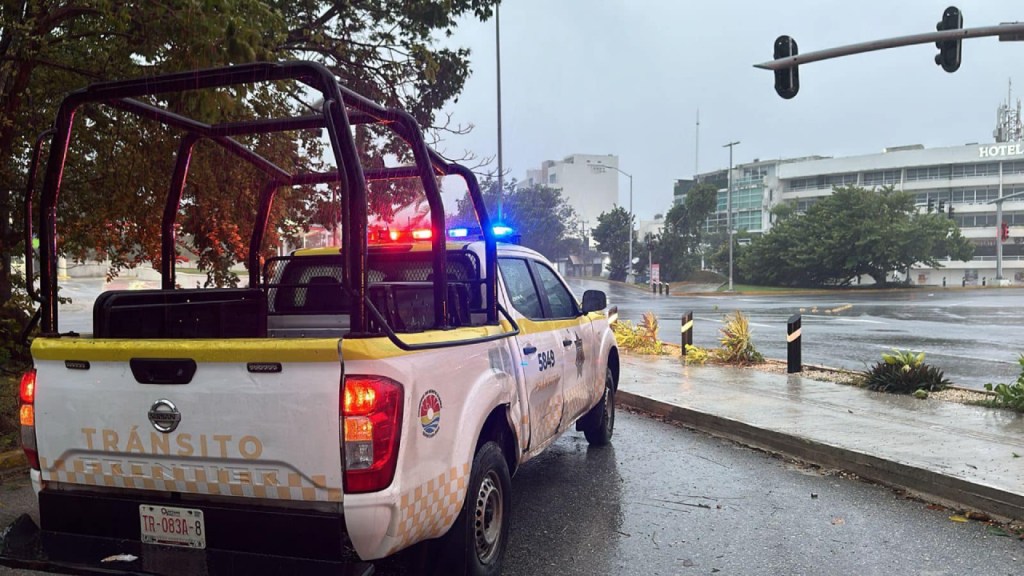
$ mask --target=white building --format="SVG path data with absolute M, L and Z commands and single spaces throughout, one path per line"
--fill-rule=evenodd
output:
M 956 221 L 965 237 L 975 245 L 975 256 L 971 262 L 945 261 L 940 269 L 923 268 L 911 270 L 910 281 L 915 284 L 934 285 L 981 284 L 984 280 L 995 282 L 997 270 L 997 208 L 993 200 L 1022 193 L 1003 202 L 1002 221 L 1008 223 L 1010 239 L 1002 244 L 1003 281 L 1024 285 L 1024 143 L 1007 142 L 929 149 L 916 145 L 885 149 L 882 153 L 840 158 L 816 157 L 755 162 L 733 166 L 732 212 L 735 229 L 762 232 L 771 229 L 770 210 L 776 203 L 794 201 L 798 212 L 803 212 L 816 201 L 831 194 L 834 186 L 856 185 L 870 189 L 887 185 L 912 193 L 923 212 L 927 206 L 941 207 Z M 697 176 L 698 181 L 711 183 L 719 188 L 717 213 L 709 219 L 709 229 L 724 227 L 726 218 L 727 169 Z M 683 201 L 690 185 L 676 186 L 675 202 Z
M 560 161 L 544 161 L 539 169 L 528 170 L 525 184 L 530 185 L 540 184 L 560 190 L 568 205 L 574 209 L 584 229 L 589 230 L 597 226 L 597 218 L 600 214 L 611 210 L 618 205 L 623 206 L 628 210 L 628 198 L 625 205 L 619 202 L 619 180 L 621 176 L 618 170 L 618 158 L 614 155 L 573 154 Z

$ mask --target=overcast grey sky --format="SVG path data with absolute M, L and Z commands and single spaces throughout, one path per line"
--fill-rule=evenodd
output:
M 774 39 L 782 33 L 794 36 L 802 53 L 874 39 L 933 31 L 950 0 L 794 0 L 790 1 L 720 0 L 697 2 L 669 0 L 506 0 L 501 7 L 501 49 L 504 167 L 509 176 L 522 180 L 529 168 L 576 153 L 618 154 L 621 168 L 634 176 L 634 210 L 641 219 L 669 209 L 674 179 L 693 177 L 695 165 L 695 119 L 700 109 L 699 171 L 703 172 L 728 166 L 728 150 L 721 145 L 736 140 L 735 163 L 768 158 L 810 155 L 845 156 L 879 152 L 883 147 L 911 144 L 939 147 L 992 141 L 997 106 L 1006 99 L 1008 79 L 1015 81 L 1014 100 L 1024 95 L 1024 42 L 1009 43 L 990 38 L 965 41 L 961 69 L 950 75 L 934 64 L 934 44 L 900 48 L 805 65 L 800 69 L 801 93 L 789 102 L 774 94 L 772 73 L 751 66 L 771 58 Z M 456 121 L 476 125 L 470 135 L 449 137 L 438 148 L 456 158 L 467 149 L 483 157 L 497 154 L 494 20 L 484 23 L 466 19 L 447 43 L 471 48 L 472 73 L 459 100 L 446 108 Z M 959 1 L 966 28 L 1024 20 L 1024 2 L 1007 0 Z M 628 206 L 628 181 L 620 181 L 620 201 Z

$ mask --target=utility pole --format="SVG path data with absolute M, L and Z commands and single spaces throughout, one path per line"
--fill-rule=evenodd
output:
M 629 200 L 629 248 L 627 282 L 632 283 L 634 275 L 633 272 L 633 192 L 633 179 L 632 175 L 621 172 L 629 178 L 630 185 Z
M 729 148 L 729 167 L 728 178 L 727 201 L 727 228 L 729 248 L 729 269 L 728 273 L 729 279 L 729 285 L 728 290 L 733 292 L 733 228 L 731 220 L 731 198 L 733 186 L 733 147 L 741 143 L 738 141 L 734 141 L 722 146 Z
M 695 162 L 694 179 L 699 173 L 699 147 L 700 139 L 699 141 L 700 122 L 699 109 L 698 107 L 696 115 L 695 147 Z

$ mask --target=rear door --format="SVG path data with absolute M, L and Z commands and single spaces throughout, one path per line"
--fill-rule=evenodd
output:
M 524 258 L 503 257 L 498 260 L 502 278 L 515 315 L 520 326 L 520 333 L 517 338 L 527 387 L 530 440 L 528 448 L 533 449 L 541 445 L 557 433 L 563 416 L 563 391 L 564 355 L 560 330 L 558 324 L 545 316 L 543 300 L 529 260 Z
M 301 339 L 119 340 L 109 339 L 37 338 L 32 349 L 37 371 L 36 422 L 43 480 L 82 486 L 107 487 L 299 501 L 342 501 L 342 477 L 339 431 L 339 398 L 342 373 L 337 339 Z
M 586 412 L 602 390 L 594 388 L 596 351 L 592 350 L 595 341 L 592 324 L 588 317 L 582 314 L 575 297 L 554 270 L 544 262 L 533 260 L 531 266 L 538 283 L 545 316 L 549 325 L 557 329 L 558 341 L 563 359 L 563 412 L 559 431 L 565 430 L 576 418 Z

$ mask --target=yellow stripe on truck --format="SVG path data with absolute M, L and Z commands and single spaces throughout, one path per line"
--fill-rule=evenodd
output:
M 32 357 L 42 360 L 128 361 L 132 358 L 190 358 L 199 362 L 319 362 L 338 361 L 338 338 L 250 339 L 172 339 L 150 340 L 128 339 L 52 338 L 35 338 L 32 347 Z M 343 340 L 345 360 L 369 360 L 395 357 L 415 353 L 401 350 L 385 337 L 353 338 Z M 485 326 L 399 335 L 402 341 L 411 344 L 452 342 L 499 334 L 505 331 L 499 326 Z
M 580 318 L 569 318 L 571 319 L 543 320 L 516 319 L 522 334 L 526 334 L 546 332 L 554 330 L 577 328 L 581 325 Z

